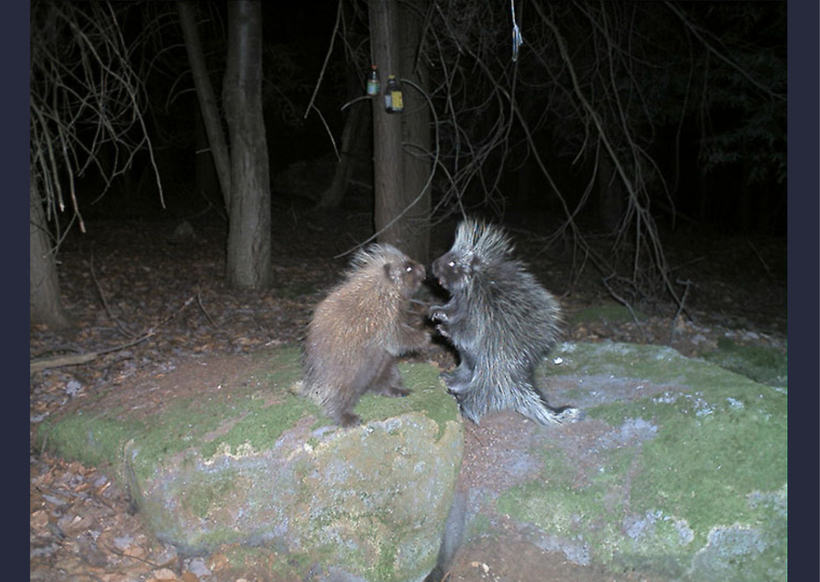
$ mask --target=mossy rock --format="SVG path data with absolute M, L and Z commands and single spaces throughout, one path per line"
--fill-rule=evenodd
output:
M 294 394 L 293 385 L 300 378 L 299 351 L 293 346 L 253 354 L 204 359 L 182 364 L 177 370 L 76 403 L 69 412 L 42 424 L 37 439 L 64 457 L 99 465 L 109 463 L 124 482 L 146 520 L 160 539 L 174 543 L 185 554 L 202 554 L 224 545 L 259 546 L 288 557 L 287 563 L 299 563 L 298 556 L 310 557 L 311 565 L 324 564 L 369 580 L 408 580 L 421 578 L 433 567 L 462 457 L 463 429 L 454 400 L 446 392 L 433 365 L 403 362 L 399 368 L 412 395 L 400 399 L 367 394 L 355 409 L 364 422 L 358 427 L 343 430 L 332 425 L 311 402 Z
M 562 551 L 569 560 L 584 565 L 596 565 L 616 577 L 626 571 L 639 571 L 657 580 L 719 580 L 726 581 L 786 579 L 787 401 L 785 390 L 764 385 L 701 360 L 686 358 L 670 348 L 604 342 L 599 344 L 563 344 L 539 371 L 539 380 L 557 402 L 569 402 L 586 409 L 587 419 L 577 424 L 543 429 L 521 454 L 540 467 L 527 481 L 511 487 L 498 497 L 494 510 L 513 519 L 537 546 Z
M 784 350 L 773 347 L 739 344 L 727 338 L 719 338 L 717 344 L 717 350 L 704 354 L 704 359 L 732 371 L 746 376 L 757 382 L 774 386 L 785 387 L 788 372 L 787 355 Z

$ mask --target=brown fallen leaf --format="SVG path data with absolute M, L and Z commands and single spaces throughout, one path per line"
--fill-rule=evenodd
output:
M 225 568 L 229 564 L 229 560 L 225 554 L 219 553 L 215 553 L 211 555 L 207 565 L 209 570 L 213 571 L 217 571 Z
M 48 524 L 49 519 L 48 514 L 45 510 L 37 510 L 31 514 L 30 520 L 31 528 L 34 529 L 41 529 L 45 528 Z
M 151 580 L 170 582 L 179 580 L 176 575 L 173 571 L 167 568 L 160 568 L 162 569 L 153 570 Z

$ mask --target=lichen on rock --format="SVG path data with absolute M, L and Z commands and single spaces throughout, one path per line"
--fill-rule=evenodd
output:
M 183 367 L 168 376 L 151 380 L 152 397 L 163 404 L 149 407 L 136 396 L 130 401 L 113 392 L 62 419 L 45 424 L 42 430 L 55 450 L 82 460 L 90 452 L 93 462 L 109 462 L 127 485 L 139 509 L 159 539 L 175 544 L 183 554 L 203 554 L 233 544 L 260 546 L 299 562 L 299 558 L 370 580 L 409 580 L 422 578 L 434 565 L 461 461 L 463 445 L 462 423 L 455 402 L 440 383 L 437 369 L 427 364 L 400 364 L 411 396 L 399 399 L 374 395 L 363 398 L 355 411 L 364 419 L 362 425 L 345 430 L 331 425 L 314 404 L 288 390 L 299 377 L 298 350 L 288 347 L 237 359 L 230 375 L 204 383 L 199 394 L 185 394 L 176 389 L 184 375 L 199 370 Z

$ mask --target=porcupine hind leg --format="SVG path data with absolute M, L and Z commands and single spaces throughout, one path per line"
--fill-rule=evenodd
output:
M 527 383 L 521 386 L 514 407 L 517 412 L 541 424 L 562 424 L 575 422 L 583 418 L 583 412 L 579 409 L 571 406 L 555 407 L 550 406 L 545 399 L 532 385 Z
M 466 392 L 456 393 L 454 394 L 462 416 L 475 423 L 475 424 L 479 424 L 481 418 L 486 411 L 480 406 L 478 406 L 475 398 L 476 394 L 468 391 Z
M 484 373 L 478 370 L 473 370 L 470 381 L 459 387 L 457 391 L 450 387 L 450 393 L 454 395 L 463 417 L 477 424 L 484 415 L 510 406 L 498 406 L 497 395 L 492 380 Z
M 347 427 L 359 425 L 361 421 L 360 417 L 352 411 L 358 399 L 358 395 L 351 391 L 334 391 L 335 398 L 324 403 L 323 408 L 326 414 L 337 424 L 342 427 Z
M 450 392 L 455 394 L 466 390 L 472 377 L 472 371 L 466 366 L 461 364 L 455 369 L 448 372 L 443 372 L 441 376 Z
M 394 357 L 386 357 L 371 384 L 369 390 L 375 393 L 392 397 L 404 397 L 409 395 L 410 391 L 405 388 Z
M 442 373 L 441 376 L 445 383 L 450 393 L 455 394 L 463 393 L 469 389 L 474 377 L 475 359 L 465 352 L 459 352 L 460 363 L 455 370 Z

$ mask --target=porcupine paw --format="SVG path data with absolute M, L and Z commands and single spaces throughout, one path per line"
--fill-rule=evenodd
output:
M 440 324 L 445 324 L 449 322 L 449 317 L 446 312 L 443 308 L 437 307 L 432 307 L 429 311 L 429 318 L 433 323 Z
M 344 427 L 350 427 L 359 425 L 361 423 L 361 419 L 358 415 L 351 413 L 345 412 L 340 415 L 339 426 Z
M 450 336 L 445 327 L 441 324 L 435 326 L 435 331 L 442 337 L 446 339 L 450 339 Z
M 469 381 L 462 378 L 461 379 L 457 370 L 455 371 L 447 372 L 443 372 L 440 376 L 444 382 L 450 394 L 458 394 L 463 392 L 469 387 Z

